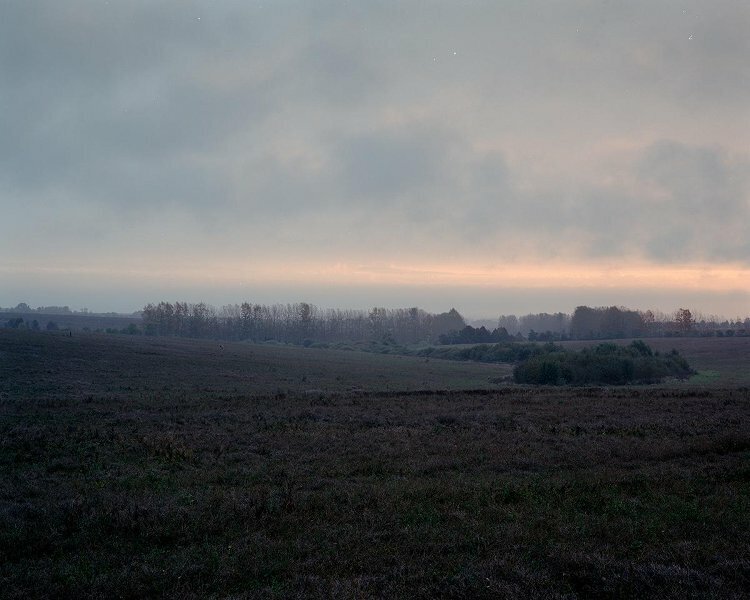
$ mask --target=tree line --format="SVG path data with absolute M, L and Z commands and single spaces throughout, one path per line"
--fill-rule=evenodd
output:
M 217 308 L 203 302 L 193 303 L 176 301 L 147 304 L 140 313 L 141 325 L 128 324 L 125 328 L 107 326 L 107 332 L 234 340 L 275 341 L 300 344 L 309 343 L 376 342 L 388 344 L 407 344 L 424 343 L 446 345 L 469 344 L 494 344 L 514 341 L 553 342 L 573 339 L 588 340 L 647 337 L 696 336 L 750 336 L 750 318 L 729 320 L 694 313 L 682 307 L 670 315 L 653 310 L 637 311 L 615 306 L 603 307 L 578 306 L 573 313 L 535 313 L 523 315 L 501 315 L 492 329 L 492 321 L 482 321 L 480 328 L 467 325 L 463 316 L 453 308 L 443 313 L 430 313 L 417 307 L 393 309 L 375 307 L 368 310 L 340 309 L 323 309 L 306 302 L 267 305 L 247 302 L 227 305 Z M 41 307 L 33 309 L 22 302 L 12 310 L 17 314 L 6 321 L 0 321 L 0 327 L 19 329 L 54 330 L 57 324 L 50 322 L 46 326 L 30 317 L 18 317 L 19 310 L 25 315 L 42 311 L 75 317 L 97 315 L 86 310 L 72 311 L 67 307 Z M 90 325 L 103 331 L 107 323 Z
M 742 336 L 750 334 L 750 318 L 729 320 L 722 320 L 717 317 L 694 314 L 687 308 L 680 308 L 670 315 L 649 310 L 643 311 L 636 311 L 614 306 L 593 308 L 585 306 L 578 306 L 570 319 L 569 335 L 571 339 L 607 339 L 647 337 L 704 336 L 728 336 L 737 335 Z
M 231 340 L 275 341 L 301 344 L 317 342 L 362 342 L 372 340 L 402 344 L 413 344 L 421 341 L 436 342 L 440 335 L 464 328 L 464 318 L 454 309 L 444 313 L 433 314 L 416 307 L 396 309 L 375 307 L 369 310 L 341 309 L 323 309 L 306 302 L 268 305 L 248 303 L 225 305 L 218 309 L 205 303 L 161 302 L 146 305 L 142 312 L 143 328 L 146 335 L 164 335 Z
M 53 314 L 69 315 L 78 314 L 87 314 L 88 310 L 84 308 L 80 311 L 72 311 L 69 306 L 40 306 L 36 308 L 33 308 L 23 301 L 14 307 L 0 307 L 0 313 L 11 313 L 28 314 L 32 313 Z
M 143 333 L 150 335 L 164 335 L 231 340 L 275 341 L 295 344 L 375 341 L 403 345 L 423 342 L 443 345 L 497 343 L 515 341 L 553 341 L 699 335 L 749 335 L 750 319 L 727 322 L 700 320 L 687 309 L 682 308 L 671 315 L 650 311 L 636 311 L 621 307 L 577 307 L 572 315 L 561 313 L 538 313 L 521 316 L 501 315 L 494 330 L 467 325 L 462 315 L 453 308 L 447 312 L 435 314 L 416 307 L 391 309 L 377 307 L 367 310 L 345 309 L 323 309 L 306 302 L 267 305 L 247 302 L 227 305 L 217 308 L 205 303 L 190 303 L 177 301 L 146 305 L 141 312 Z

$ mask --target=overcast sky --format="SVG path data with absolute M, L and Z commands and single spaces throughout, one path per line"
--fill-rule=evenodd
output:
M 615 304 L 669 310 L 684 306 L 729 316 L 750 315 L 750 5 L 746 0 L 493 1 L 293 2 L 110 0 L 0 0 L 0 304 L 63 304 L 100 310 L 133 311 L 150 301 L 311 301 L 322 306 L 421 306 L 433 311 L 455 307 L 471 316 L 562 310 L 570 313 L 577 304 Z

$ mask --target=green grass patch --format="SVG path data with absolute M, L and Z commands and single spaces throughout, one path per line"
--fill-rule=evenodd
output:
M 709 383 L 713 382 L 717 380 L 721 377 L 721 373 L 717 371 L 713 370 L 706 370 L 702 371 L 698 371 L 695 375 L 691 376 L 689 380 L 691 384 L 698 384 Z

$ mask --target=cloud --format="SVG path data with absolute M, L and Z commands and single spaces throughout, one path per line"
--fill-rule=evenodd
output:
M 750 162 L 745 158 L 735 158 L 718 147 L 695 147 L 672 141 L 662 141 L 647 148 L 637 166 L 637 173 L 645 183 L 656 187 L 651 199 L 641 206 L 644 225 L 650 224 L 651 237 L 647 240 L 650 256 L 656 259 L 689 259 L 750 261 Z
M 253 5 L 238 1 L 39 2 L 6 3 L 0 11 L 0 207 L 0 253 L 5 261 L 80 262 L 94 259 L 145 264 L 150 255 L 221 262 L 237 257 L 336 260 L 461 260 L 467 263 L 534 259 L 750 262 L 748 142 L 749 40 L 745 33 L 750 8 L 743 2 L 627 3 L 370 3 L 307 2 Z M 18 250 L 29 239 L 36 239 L 33 252 Z
M 449 141 L 438 132 L 429 130 L 407 132 L 381 129 L 375 132 L 351 136 L 338 142 L 335 151 L 341 167 L 341 177 L 346 195 L 353 199 L 371 199 L 387 204 L 399 200 L 407 199 L 410 194 L 420 194 L 434 190 L 440 186 L 446 166 Z

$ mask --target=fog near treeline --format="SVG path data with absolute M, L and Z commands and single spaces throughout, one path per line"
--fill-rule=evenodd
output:
M 571 313 L 530 313 L 522 315 L 501 315 L 495 319 L 469 320 L 454 308 L 444 312 L 430 312 L 417 307 L 401 308 L 342 309 L 322 308 L 308 302 L 264 304 L 255 303 L 229 304 L 217 307 L 205 302 L 150 302 L 140 311 L 127 315 L 115 313 L 96 313 L 86 309 L 72 310 L 67 306 L 41 306 L 34 309 L 25 302 L 9 308 L 0 307 L 0 328 L 41 330 L 74 329 L 112 333 L 144 334 L 226 340 L 293 343 L 297 344 L 367 342 L 399 344 L 466 344 L 506 342 L 515 340 L 548 341 L 674 336 L 742 336 L 750 334 L 750 317 L 729 319 L 680 308 L 671 313 L 648 310 L 633 310 L 620 306 L 591 307 L 579 306 Z
M 395 309 L 375 307 L 369 310 L 320 308 L 310 303 L 264 304 L 243 303 L 226 305 L 217 308 L 205 303 L 160 302 L 146 305 L 142 312 L 142 333 L 149 335 L 165 335 L 232 340 L 274 341 L 296 343 L 335 342 L 362 342 L 369 341 L 404 344 L 429 343 L 453 344 L 468 343 L 489 343 L 525 339 L 531 341 L 554 341 L 570 339 L 597 339 L 681 335 L 744 335 L 750 330 L 750 318 L 729 321 L 697 314 L 681 307 L 670 315 L 656 311 L 640 311 L 619 307 L 577 307 L 573 313 L 541 313 L 521 315 L 500 315 L 495 323 L 470 323 L 454 308 L 442 313 L 431 313 L 417 307 Z

